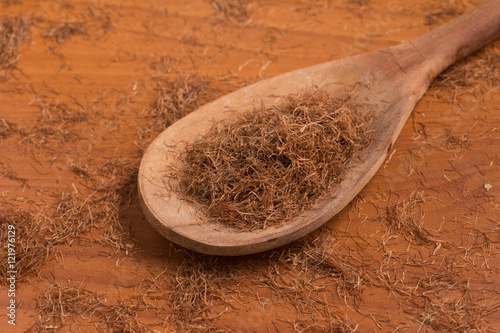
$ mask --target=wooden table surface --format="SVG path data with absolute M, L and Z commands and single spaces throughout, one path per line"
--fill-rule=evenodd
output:
M 101 331 L 212 332 L 372 332 L 493 331 L 500 326 L 499 272 L 500 212 L 500 84 L 500 40 L 495 42 L 448 70 L 436 80 L 413 112 L 384 165 L 356 199 L 319 231 L 291 245 L 261 254 L 234 258 L 219 258 L 194 254 L 168 242 L 151 227 L 142 215 L 135 192 L 135 177 L 143 150 L 151 139 L 178 117 L 213 99 L 249 83 L 307 66 L 394 45 L 418 36 L 465 11 L 482 1 L 374 0 L 256 1 L 252 0 L 124 1 L 62 1 L 10 0 L 0 4 L 1 29 L 0 75 L 0 204 L 2 245 L 0 281 L 0 332 L 48 331 L 81 332 Z M 16 261 L 9 267 L 9 224 L 17 231 L 12 240 Z M 20 29 L 5 33 L 11 25 Z M 12 301 L 16 306 L 15 311 L 8 308 Z

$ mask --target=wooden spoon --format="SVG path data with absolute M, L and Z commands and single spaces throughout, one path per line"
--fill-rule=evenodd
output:
M 207 254 L 222 255 L 241 255 L 254 253 L 274 248 L 296 240 L 321 226 L 348 204 L 368 182 L 383 162 L 411 112 L 434 78 L 452 63 L 468 55 L 500 36 L 500 0 L 486 2 L 463 15 L 428 33 L 407 43 L 360 55 L 321 64 L 283 74 L 248 86 L 207 104 L 170 126 L 153 141 L 144 154 L 139 171 L 138 182 L 141 205 L 147 219 L 163 236 L 176 243 L 190 249 Z M 195 208 L 169 192 L 165 184 L 167 166 L 179 166 L 178 155 L 171 145 L 181 150 L 185 143 L 195 141 L 212 127 L 213 123 L 253 109 L 257 105 L 269 106 L 280 102 L 283 96 L 294 94 L 315 86 L 327 91 L 332 96 L 350 96 L 352 100 L 372 107 L 364 107 L 363 111 L 374 115 L 372 141 L 362 162 L 356 163 L 333 191 L 333 198 L 321 200 L 315 208 L 280 226 L 256 231 L 238 231 L 210 221 L 201 219 Z

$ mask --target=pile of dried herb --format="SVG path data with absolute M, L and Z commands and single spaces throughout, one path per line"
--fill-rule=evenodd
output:
M 54 25 L 49 28 L 45 29 L 42 34 L 42 38 L 49 38 L 53 40 L 57 44 L 61 44 L 69 39 L 73 36 L 78 35 L 87 35 L 88 33 L 84 22 L 72 22 L 68 21 L 66 22 L 60 23 L 56 26 Z
M 19 60 L 18 47 L 29 35 L 28 29 L 31 23 L 27 17 L 15 16 L 0 19 L 0 68 L 6 70 L 11 69 L 18 60 Z
M 4 268 L 0 272 L 0 285 L 6 285 L 9 281 L 7 280 L 8 272 L 14 270 L 9 268 L 9 264 L 14 264 L 18 282 L 24 282 L 38 275 L 44 262 L 48 259 L 51 253 L 52 249 L 51 245 L 46 242 L 44 238 L 45 232 L 42 219 L 38 216 L 22 209 L 12 207 L 6 202 L 0 202 L 0 238 L 2 241 L 0 248 L 3 254 L 0 258 L 0 265 Z M 14 249 L 14 262 L 10 262 L 11 257 L 8 257 L 9 249 Z M 8 240 L 12 238 L 12 242 Z
M 313 206 L 317 200 L 326 196 L 333 185 L 339 182 L 352 161 L 369 142 L 366 120 L 356 112 L 356 106 L 348 100 L 332 98 L 325 91 L 315 90 L 286 98 L 279 106 L 256 109 L 241 115 L 236 121 L 215 125 L 204 138 L 186 146 L 181 155 L 182 167 L 172 175 L 177 181 L 174 189 L 181 198 L 194 204 L 210 219 L 228 226 L 244 230 L 254 230 L 279 225 Z

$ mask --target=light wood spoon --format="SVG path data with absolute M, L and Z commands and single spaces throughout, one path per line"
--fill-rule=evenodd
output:
M 203 106 L 170 126 L 153 141 L 144 154 L 139 171 L 138 182 L 141 205 L 147 219 L 158 232 L 171 241 L 190 249 L 207 254 L 232 256 L 255 253 L 271 249 L 294 241 L 316 229 L 330 219 L 349 203 L 368 182 L 383 162 L 411 112 L 434 78 L 452 63 L 470 54 L 500 36 L 500 0 L 495 0 L 484 3 L 461 16 L 426 34 L 409 42 L 377 51 L 321 64 L 287 73 L 250 85 Z M 373 115 L 372 140 L 362 161 L 354 163 L 328 199 L 323 199 L 312 209 L 278 227 L 270 227 L 264 230 L 241 232 L 201 218 L 193 206 L 170 193 L 165 185 L 168 166 L 179 167 L 178 151 L 185 143 L 194 141 L 206 134 L 215 122 L 235 116 L 237 112 L 246 112 L 261 104 L 267 106 L 281 102 L 283 96 L 299 93 L 310 87 L 319 87 L 333 96 L 343 97 L 348 93 L 352 99 L 365 106 L 362 111 Z

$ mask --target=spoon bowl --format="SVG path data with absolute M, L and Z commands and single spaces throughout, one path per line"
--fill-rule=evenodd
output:
M 313 231 L 329 220 L 349 203 L 369 181 L 382 164 L 411 112 L 434 78 L 449 65 L 496 38 L 500 35 L 500 0 L 493 0 L 480 6 L 429 33 L 410 42 L 385 49 L 292 71 L 245 87 L 205 105 L 170 126 L 153 141 L 144 154 L 139 171 L 138 183 L 141 205 L 147 219 L 157 231 L 173 242 L 190 249 L 207 254 L 220 255 L 243 255 L 264 251 L 287 244 Z M 178 153 L 188 143 L 193 142 L 204 136 L 216 122 L 237 117 L 239 113 L 250 112 L 258 106 L 268 107 L 280 103 L 284 97 L 315 88 L 321 89 L 334 97 L 347 97 L 360 107 L 357 111 L 370 118 L 371 141 L 360 160 L 354 162 L 337 185 L 326 198 L 319 201 L 313 208 L 282 224 L 261 230 L 246 231 L 236 230 L 202 217 L 193 205 L 178 198 L 165 183 L 172 181 L 168 176 L 168 171 L 181 166 Z

